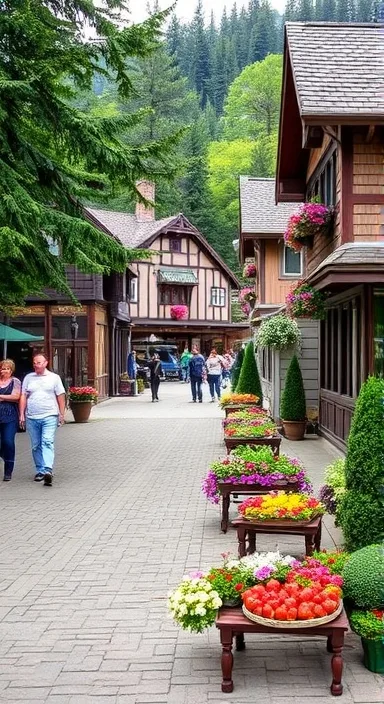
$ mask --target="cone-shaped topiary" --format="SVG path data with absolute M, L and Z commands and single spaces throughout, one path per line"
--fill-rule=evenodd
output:
M 384 380 L 370 376 L 362 386 L 356 403 L 347 445 L 347 453 L 345 469 L 346 477 L 346 492 L 337 511 L 337 519 L 343 530 L 347 549 L 353 551 L 384 539 Z
M 349 559 L 343 569 L 342 575 L 344 580 L 343 591 L 345 597 L 352 600 L 357 607 L 364 608 L 384 608 L 384 547 L 380 544 L 374 544 L 365 547 L 351 554 Z
M 239 351 L 237 355 L 236 360 L 232 372 L 231 380 L 232 386 L 232 391 L 235 392 L 239 379 L 242 365 L 244 357 L 244 348 L 242 347 Z
M 258 404 L 262 405 L 262 391 L 260 378 L 255 355 L 254 343 L 251 340 L 247 345 L 245 351 L 239 379 L 236 389 L 236 393 L 255 394 L 259 399 Z
M 294 355 L 288 368 L 285 381 L 285 385 L 281 400 L 280 415 L 282 420 L 291 421 L 304 421 L 306 417 L 306 403 L 305 394 L 302 376 L 298 360 L 296 355 Z

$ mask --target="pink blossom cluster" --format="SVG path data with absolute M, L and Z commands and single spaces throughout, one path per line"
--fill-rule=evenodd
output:
M 243 275 L 246 278 L 255 278 L 256 276 L 256 265 L 253 263 L 244 264 Z
M 297 212 L 292 215 L 289 219 L 287 229 L 284 235 L 285 244 L 298 252 L 304 245 L 303 241 L 308 237 L 313 236 L 321 232 L 325 227 L 329 225 L 333 211 L 332 209 L 322 204 L 314 203 L 304 203 Z
M 184 305 L 173 305 L 175 306 L 171 306 L 170 312 L 171 316 L 172 319 L 177 320 L 184 320 L 188 318 L 188 306 Z

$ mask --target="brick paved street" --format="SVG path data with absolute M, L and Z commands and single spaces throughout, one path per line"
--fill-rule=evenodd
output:
M 249 637 L 246 651 L 235 654 L 233 694 L 221 694 L 220 650 L 217 630 L 198 636 L 179 631 L 165 612 L 166 595 L 187 570 L 219 563 L 222 550 L 237 550 L 234 533 L 220 534 L 219 509 L 208 504 L 199 489 L 210 460 L 224 454 L 219 408 L 211 403 L 189 404 L 189 387 L 174 382 L 161 385 L 161 403 L 151 405 L 148 392 L 138 398 L 116 399 L 101 404 L 92 411 L 92 421 L 84 425 L 69 423 L 57 433 L 57 473 L 52 489 L 33 482 L 28 438 L 18 434 L 18 460 L 13 482 L 0 484 L 1 525 L 0 580 L 0 703 L 45 704 L 235 704 L 322 704 L 331 702 L 329 658 L 324 640 L 306 638 L 305 646 L 299 638 Z M 339 703 L 373 704 L 384 700 L 382 679 L 362 668 L 359 640 L 348 634 L 345 654 L 344 693 Z M 317 487 L 321 482 L 321 469 L 337 455 L 323 439 L 313 438 L 297 444 L 285 443 L 284 449 L 303 458 Z M 279 548 L 299 555 L 305 543 L 288 537 L 278 541 Z M 328 548 L 339 540 L 339 534 L 327 518 L 323 544 Z M 266 550 L 276 546 L 275 537 L 261 536 L 259 547 Z

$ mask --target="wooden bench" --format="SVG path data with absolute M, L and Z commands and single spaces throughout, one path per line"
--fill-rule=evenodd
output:
M 226 446 L 227 452 L 228 454 L 234 448 L 240 445 L 261 446 L 267 446 L 271 447 L 274 455 L 277 456 L 279 455 L 281 440 L 282 442 L 282 438 L 279 434 L 275 436 L 261 437 L 224 437 L 224 441 Z
M 220 639 L 222 647 L 221 665 L 222 671 L 222 678 L 221 691 L 228 693 L 233 691 L 232 671 L 233 667 L 233 656 L 232 652 L 233 638 L 236 637 L 236 650 L 240 651 L 245 649 L 244 633 L 266 633 L 283 635 L 318 636 L 325 636 L 327 640 L 327 650 L 332 653 L 331 665 L 332 675 L 331 693 L 335 696 L 341 695 L 343 691 L 342 682 L 342 674 L 343 664 L 342 651 L 344 643 L 344 635 L 348 628 L 348 621 L 344 610 L 336 619 L 323 625 L 306 628 L 289 629 L 285 628 L 271 628 L 256 623 L 245 617 L 240 608 L 228 608 L 224 607 L 219 611 L 216 621 L 216 626 L 220 631 Z M 257 693 L 255 693 L 255 701 L 257 701 Z
M 287 482 L 282 480 L 268 487 L 257 484 L 230 483 L 222 482 L 218 482 L 218 490 L 222 497 L 221 506 L 221 528 L 222 532 L 227 533 L 229 522 L 229 511 L 231 498 L 231 494 L 254 495 L 264 494 L 273 491 L 281 491 L 283 490 L 296 492 L 300 489 L 296 481 Z
M 256 534 L 263 534 L 301 535 L 305 537 L 305 554 L 310 557 L 313 553 L 314 549 L 320 551 L 322 522 L 322 518 L 318 517 L 305 524 L 297 524 L 293 521 L 265 521 L 255 524 L 240 517 L 232 521 L 232 525 L 237 528 L 238 548 L 239 557 L 256 552 Z M 248 548 L 246 544 L 248 540 Z

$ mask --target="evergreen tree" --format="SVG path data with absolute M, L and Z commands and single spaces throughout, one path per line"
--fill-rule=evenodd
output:
M 291 359 L 286 375 L 284 390 L 281 398 L 280 415 L 283 421 L 303 421 L 306 417 L 306 400 L 302 375 L 299 363 L 296 354 Z
M 322 21 L 323 19 L 324 13 L 323 4 L 323 0 L 315 0 L 314 13 L 314 19 L 317 21 Z
M 204 108 L 209 97 L 209 88 L 211 76 L 209 54 L 209 48 L 204 25 L 204 13 L 202 0 L 199 0 L 196 8 L 192 25 L 194 40 L 194 50 L 192 63 L 194 84 L 196 90 L 200 97 L 200 104 Z
M 237 22 L 237 31 L 234 37 L 237 58 L 239 70 L 240 72 L 246 65 L 248 60 L 249 46 L 249 34 L 248 18 L 245 10 L 243 6 Z
M 328 22 L 335 22 L 337 18 L 337 11 L 336 0 L 323 0 L 323 21 Z
M 226 7 L 225 5 L 222 14 L 220 26 L 220 36 L 223 37 L 227 38 L 227 37 L 231 36 L 231 27 L 229 19 L 227 15 Z
M 256 358 L 254 345 L 253 341 L 250 341 L 245 348 L 244 359 L 242 365 L 238 382 L 236 388 L 236 393 L 243 394 L 253 394 L 257 396 L 259 400 L 257 404 L 262 405 L 263 400 L 261 383 Z
M 0 97 L 0 258 L 2 278 L 0 299 L 2 306 L 22 303 L 26 295 L 40 294 L 47 286 L 72 297 L 65 275 L 65 264 L 72 264 L 84 272 L 124 271 L 127 261 L 138 254 L 130 254 L 114 239 L 105 235 L 82 218 L 81 199 L 91 199 L 96 194 L 123 185 L 134 194 L 136 178 L 153 176 L 153 170 L 148 168 L 148 159 L 155 163 L 164 158 L 168 144 L 144 144 L 134 148 L 122 140 L 122 135 L 140 120 L 132 114 L 105 117 L 86 115 L 74 105 L 78 90 L 91 90 L 95 67 L 108 81 L 115 77 L 119 96 L 123 99 L 131 97 L 132 85 L 126 66 L 132 59 L 149 54 L 155 46 L 165 14 L 155 17 L 140 25 L 120 29 L 112 18 L 112 10 L 89 3 L 63 0 L 59 6 L 43 0 L 8 0 L 0 14 L 0 70 L 2 87 Z M 103 41 L 97 42 L 84 40 L 85 30 L 90 26 Z M 50 248 L 53 241 L 58 245 L 61 256 L 54 256 Z
M 175 12 L 174 14 L 173 12 L 166 34 L 167 41 L 169 53 L 175 56 L 177 60 L 178 58 L 181 45 L 182 34 L 180 22 Z
M 263 60 L 267 55 L 275 52 L 277 45 L 277 31 L 275 15 L 268 0 L 262 0 L 257 16 L 257 20 L 252 29 L 249 51 L 249 63 L 251 63 Z
M 241 347 L 237 354 L 235 363 L 233 367 L 231 375 L 231 379 L 232 391 L 236 393 L 236 388 L 240 375 L 242 365 L 244 357 L 244 349 L 245 348 Z
M 313 19 L 314 11 L 313 4 L 312 0 L 298 0 L 297 15 L 297 21 L 310 21 Z
M 285 21 L 290 22 L 296 21 L 297 20 L 298 12 L 298 5 L 297 0 L 287 0 L 285 8 L 285 14 L 284 12 Z M 320 0 L 316 0 L 316 2 L 322 1 Z

